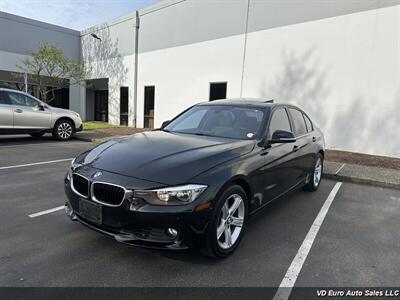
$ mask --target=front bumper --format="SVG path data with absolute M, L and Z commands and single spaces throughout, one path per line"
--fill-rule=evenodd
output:
M 81 125 L 77 128 L 75 128 L 75 132 L 81 132 L 83 129 L 83 123 L 81 123 Z
M 139 228 L 130 232 L 127 232 L 120 229 L 112 228 L 108 228 L 103 225 L 100 226 L 89 221 L 78 215 L 72 211 L 71 205 L 68 201 L 65 205 L 65 211 L 72 221 L 77 221 L 89 228 L 94 230 L 105 235 L 109 236 L 113 238 L 118 242 L 130 245 L 143 247 L 156 249 L 179 250 L 183 250 L 188 249 L 187 245 L 183 244 L 181 239 L 175 238 L 165 239 L 166 233 L 164 235 L 164 240 L 161 234 L 158 238 L 153 236 L 151 229 L 141 229 Z
M 144 247 L 161 249 L 180 250 L 195 247 L 202 247 L 204 238 L 211 217 L 211 210 L 207 209 L 199 211 L 195 210 L 196 206 L 185 205 L 183 206 L 155 206 L 143 203 L 136 203 L 126 200 L 118 207 L 102 206 L 102 218 L 101 223 L 91 221 L 83 216 L 79 209 L 79 201 L 92 201 L 89 199 L 83 199 L 72 190 L 70 181 L 65 177 L 65 191 L 68 198 L 65 209 L 66 213 L 72 220 L 77 221 L 90 228 L 113 238 L 117 241 L 126 244 Z M 174 229 L 178 232 L 176 236 L 171 235 L 168 229 Z

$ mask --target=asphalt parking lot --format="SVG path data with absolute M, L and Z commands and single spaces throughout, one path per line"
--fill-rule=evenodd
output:
M 316 193 L 297 191 L 272 204 L 253 218 L 238 250 L 229 258 L 219 261 L 211 260 L 193 251 L 171 252 L 142 249 L 120 244 L 111 239 L 68 219 L 61 209 L 32 218 L 28 216 L 62 206 L 66 199 L 63 189 L 63 177 L 70 163 L 69 159 L 94 145 L 89 143 L 75 141 L 57 142 L 48 137 L 38 140 L 22 137 L 0 137 L 0 286 L 18 287 L 23 286 L 37 287 L 46 286 L 68 287 L 81 286 L 189 287 L 193 286 L 210 287 L 268 287 L 280 285 L 321 209 L 335 185 L 336 181 L 324 180 Z M 317 235 L 302 266 L 295 285 L 299 287 L 320 286 L 338 287 L 343 286 L 370 287 L 400 286 L 400 190 L 347 183 L 343 183 L 336 194 Z

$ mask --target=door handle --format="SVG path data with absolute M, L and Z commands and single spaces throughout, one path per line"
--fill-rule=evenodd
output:
M 18 113 L 22 113 L 24 111 L 21 109 L 15 109 L 14 112 Z
M 312 140 L 314 142 L 316 142 L 316 137 L 313 137 Z
M 268 148 L 263 148 L 261 151 L 260 155 L 263 156 L 267 155 L 269 153 L 270 149 Z
M 298 145 L 294 145 L 293 148 L 293 152 L 297 152 L 300 148 Z

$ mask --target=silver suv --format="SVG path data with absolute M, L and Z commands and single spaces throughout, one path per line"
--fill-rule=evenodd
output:
M 0 134 L 29 134 L 34 137 L 39 137 L 47 132 L 51 132 L 54 138 L 61 140 L 69 140 L 75 132 L 82 130 L 82 121 L 80 115 L 74 111 L 52 107 L 47 104 L 28 94 L 20 91 L 4 88 L 0 88 Z

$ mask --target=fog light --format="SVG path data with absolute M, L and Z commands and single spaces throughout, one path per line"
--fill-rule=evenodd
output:
M 71 218 L 70 219 L 74 221 L 76 220 L 76 216 L 70 204 L 67 202 L 66 204 L 65 202 L 64 210 L 67 216 Z
M 168 228 L 167 230 L 167 234 L 172 238 L 176 238 L 178 235 L 178 230 L 177 230 L 173 228 Z

